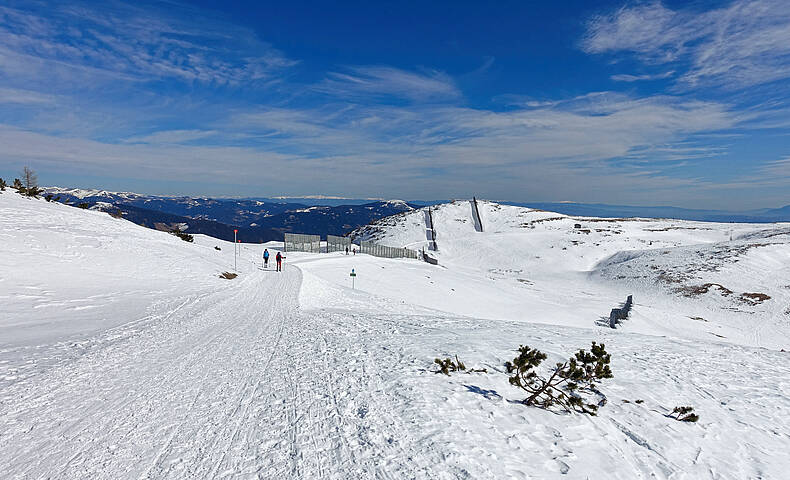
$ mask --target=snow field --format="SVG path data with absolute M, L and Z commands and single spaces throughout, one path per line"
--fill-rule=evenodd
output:
M 196 235 L 194 244 L 94 212 L 3 194 L 0 198 L 0 295 L 4 296 L 0 337 L 0 478 L 624 478 L 784 478 L 790 462 L 783 454 L 790 442 L 790 373 L 785 353 L 753 345 L 771 345 L 772 339 L 737 336 L 721 339 L 708 333 L 728 327 L 714 315 L 728 304 L 680 298 L 604 276 L 596 266 L 619 251 L 662 248 L 729 241 L 729 233 L 705 223 L 706 230 L 662 230 L 670 221 L 656 221 L 656 232 L 622 222 L 611 222 L 624 232 L 574 233 L 575 219 L 550 220 L 525 229 L 520 224 L 557 215 L 480 204 L 486 232 L 478 235 L 453 204 L 437 209 L 441 266 L 358 255 L 288 253 L 283 274 L 259 268 L 264 246 L 274 254 L 278 245 L 240 245 L 239 277 L 228 282 L 217 275 L 233 268 L 233 244 Z M 520 343 L 548 352 L 547 365 L 565 359 L 594 340 L 607 344 L 615 377 L 600 384 L 609 401 L 596 417 L 556 413 L 517 404 L 525 396 L 509 384 L 502 363 L 513 358 Z M 732 277 L 782 265 L 781 246 L 753 250 L 719 270 Z M 124 303 L 97 297 L 93 313 L 60 307 L 33 308 L 42 303 L 108 293 L 133 291 Z M 630 292 L 637 296 L 633 317 L 615 332 L 595 323 Z M 433 374 L 433 358 L 458 354 L 468 367 L 487 367 L 489 374 Z M 418 242 L 425 232 L 406 222 L 383 235 L 383 242 Z M 698 424 L 679 423 L 664 416 L 676 405 L 693 405 L 701 418 Z M 697 329 L 667 322 L 690 312 L 691 304 L 708 314 Z M 52 293 L 40 300 L 24 296 L 29 285 Z M 738 235 L 754 234 L 756 226 L 735 226 Z M 356 290 L 351 290 L 350 269 L 358 271 Z M 457 237 L 441 237 L 457 228 Z M 781 269 L 774 284 L 784 282 Z

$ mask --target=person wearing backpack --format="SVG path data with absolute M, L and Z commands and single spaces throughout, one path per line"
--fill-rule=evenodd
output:
M 282 261 L 285 257 L 282 256 L 281 252 L 278 252 L 276 256 L 276 270 L 280 272 L 282 271 Z
M 267 268 L 268 266 L 268 262 L 270 254 L 269 255 L 268 249 L 265 249 L 263 253 L 264 268 Z

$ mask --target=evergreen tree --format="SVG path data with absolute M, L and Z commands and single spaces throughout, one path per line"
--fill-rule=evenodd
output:
M 4 179 L 0 178 L 0 191 L 5 191 L 7 186 L 7 184 Z

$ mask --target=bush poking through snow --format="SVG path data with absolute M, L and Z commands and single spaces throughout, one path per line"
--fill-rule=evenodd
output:
M 219 246 L 215 246 L 214 249 L 218 251 L 221 251 L 221 248 Z
M 24 187 L 21 182 L 22 181 L 17 178 L 15 178 L 11 187 L 15 189 L 21 194 L 25 193 L 24 192 Z
M 228 272 L 224 272 L 218 277 L 225 279 L 231 280 L 236 278 L 238 275 L 235 273 Z
M 509 380 L 511 384 L 524 390 L 530 395 L 522 401 L 526 405 L 548 408 L 557 407 L 569 412 L 573 411 L 595 415 L 600 405 L 605 404 L 605 397 L 598 405 L 586 402 L 586 394 L 602 395 L 595 387 L 596 382 L 613 376 L 609 367 L 610 356 L 605 350 L 604 344 L 598 345 L 592 341 L 591 351 L 580 350 L 566 362 L 556 364 L 547 379 L 540 375 L 534 370 L 548 357 L 544 352 L 523 345 L 519 349 L 519 356 L 505 365 L 511 376 Z
M 463 371 L 467 373 L 487 373 L 487 369 L 467 369 L 465 365 L 460 360 L 456 354 L 455 358 L 455 362 L 449 357 L 443 360 L 436 358 L 433 362 L 439 365 L 439 369 L 433 373 L 441 373 L 449 376 L 451 372 L 458 372 Z
M 455 357 L 455 362 L 449 357 L 443 360 L 437 358 L 433 361 L 439 366 L 439 370 L 434 373 L 441 373 L 449 376 L 450 372 L 465 371 L 466 369 L 465 365 L 459 360 L 457 354 Z
M 4 179 L 0 178 L 0 191 L 5 191 L 7 187 L 7 184 Z
M 187 242 L 193 242 L 194 240 L 193 236 L 190 234 L 188 234 L 177 229 L 174 229 L 170 231 L 171 234 L 176 236 Z
M 669 417 L 679 421 L 686 422 L 696 422 L 699 420 L 699 416 L 693 412 L 694 408 L 690 406 L 679 406 L 675 407 Z

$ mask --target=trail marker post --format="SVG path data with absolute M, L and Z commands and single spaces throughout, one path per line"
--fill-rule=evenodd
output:
M 355 289 L 355 279 L 356 275 L 355 270 L 353 267 L 352 270 L 350 274 L 350 276 L 352 279 L 352 289 Z
M 238 229 L 234 229 L 234 271 L 237 271 L 237 252 L 238 246 L 237 235 Z

